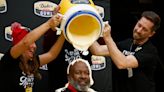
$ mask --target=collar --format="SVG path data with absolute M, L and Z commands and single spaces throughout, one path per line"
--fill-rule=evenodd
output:
M 68 85 L 68 89 L 72 92 L 79 92 L 69 83 Z

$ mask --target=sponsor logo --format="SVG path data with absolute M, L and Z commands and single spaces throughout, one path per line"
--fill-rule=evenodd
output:
M 52 17 L 53 13 L 54 10 L 57 5 L 58 4 L 53 3 L 49 1 L 39 1 L 35 3 L 34 4 L 34 13 L 39 16 L 44 17 Z
M 0 0 L 0 13 L 3 13 L 7 11 L 7 7 L 6 0 Z
M 93 55 L 91 57 L 92 66 L 91 64 L 91 69 L 94 70 L 101 70 L 105 68 L 106 66 L 106 62 L 105 57 L 101 56 L 97 56 Z
M 44 70 L 48 70 L 48 67 L 46 63 L 44 66 L 43 64 L 40 68 L 39 66 L 39 69 Z
M 9 41 L 13 41 L 12 34 L 11 26 L 7 26 L 9 27 L 5 27 L 5 39 Z M 28 27 L 23 27 L 23 26 L 20 28 L 26 28 Z M 29 30 L 30 30 L 30 29 L 29 28 Z
M 9 41 L 12 41 L 13 39 L 12 37 L 12 33 L 11 26 L 7 27 L 5 29 L 5 39 Z

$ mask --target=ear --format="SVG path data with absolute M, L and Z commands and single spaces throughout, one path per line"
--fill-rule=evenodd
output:
M 151 37 L 157 32 L 154 31 L 153 30 L 149 36 L 150 37 Z
M 70 79 L 70 77 L 68 73 L 67 76 L 68 82 Z

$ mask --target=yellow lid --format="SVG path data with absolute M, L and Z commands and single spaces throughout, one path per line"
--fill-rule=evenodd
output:
M 59 5 L 60 7 L 60 8 L 59 12 L 64 15 L 67 10 L 73 6 L 78 5 L 78 4 L 71 3 L 71 1 L 74 1 L 72 0 L 61 0 Z M 85 0 L 83 1 L 88 1 L 90 5 L 94 7 L 95 9 L 95 6 L 92 0 Z M 73 0 L 75 1 L 77 1 L 77 0 Z M 79 1 L 80 1 L 81 0 L 79 0 Z

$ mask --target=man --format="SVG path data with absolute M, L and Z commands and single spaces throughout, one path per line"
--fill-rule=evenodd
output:
M 97 92 L 90 88 L 90 86 L 93 85 L 93 82 L 91 69 L 89 64 L 88 61 L 87 61 L 83 59 L 75 59 L 77 60 L 74 60 L 68 65 L 67 70 L 67 74 L 68 82 L 65 87 L 57 89 L 56 92 Z
M 112 60 L 116 67 L 115 68 L 113 72 L 113 82 L 114 92 L 155 92 L 154 72 L 156 67 L 157 62 L 160 60 L 158 54 L 157 50 L 150 41 L 149 39 L 155 34 L 157 29 L 159 28 L 161 19 L 160 18 L 155 12 L 151 11 L 146 11 L 142 13 L 142 16 L 135 26 L 133 32 L 133 39 L 128 39 L 117 44 L 114 42 L 111 36 L 110 30 L 111 30 L 110 26 L 106 23 L 103 33 L 103 37 L 106 44 L 107 45 L 100 46 L 96 41 L 90 48 L 92 54 L 110 56 Z
M 35 41 L 37 40 L 46 32 L 51 28 L 56 28 L 54 27 L 58 26 L 62 19 L 62 17 L 56 14 L 57 15 L 52 16 L 49 20 L 33 30 L 29 32 L 29 29 L 22 27 L 21 24 L 17 23 L 17 22 L 12 24 L 11 27 L 13 40 L 12 42 L 13 46 L 7 51 L 1 59 L 0 64 L 0 74 L 1 72 L 0 81 L 1 83 L 0 88 L 2 92 L 26 92 L 32 92 L 34 84 L 34 79 L 36 78 L 41 79 L 41 76 L 39 72 L 38 71 L 39 67 L 50 62 L 51 61 L 56 58 L 62 47 L 60 45 L 64 43 L 64 39 L 65 39 L 63 35 L 60 36 L 57 41 L 48 52 L 37 56 L 36 54 L 35 56 L 36 46 Z

